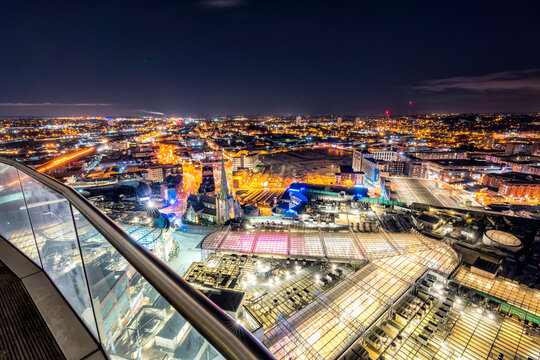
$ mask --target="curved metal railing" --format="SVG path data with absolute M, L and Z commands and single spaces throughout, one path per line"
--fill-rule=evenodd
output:
M 133 266 L 182 317 L 186 320 L 222 355 L 228 359 L 275 359 L 265 346 L 227 314 L 181 277 L 168 266 L 139 244 L 114 222 L 95 207 L 74 189 L 63 184 L 48 176 L 10 159 L 0 158 L 0 163 L 10 166 L 64 197 L 77 211 L 81 213 L 92 226 Z

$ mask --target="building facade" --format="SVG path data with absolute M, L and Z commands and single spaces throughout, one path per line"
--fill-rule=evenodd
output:
M 160 183 L 164 181 L 167 176 L 172 175 L 182 175 L 182 170 L 181 166 L 173 165 L 160 165 L 158 166 L 152 166 L 148 168 L 147 175 L 148 180 Z
M 232 158 L 233 171 L 235 171 L 239 169 L 246 169 L 253 170 L 259 163 L 259 155 L 260 154 L 257 153 L 253 154 L 249 154 L 247 155 L 243 154 L 237 157 Z
M 391 161 L 397 161 L 398 159 L 398 152 L 394 150 L 379 150 L 381 151 L 377 151 L 373 152 L 373 156 L 376 160 Z
M 408 153 L 412 156 L 422 160 L 454 160 L 467 159 L 467 152 L 445 151 L 428 151 L 426 152 L 414 152 Z
M 412 178 L 416 178 L 425 179 L 428 177 L 428 164 L 425 162 L 418 161 L 414 161 L 409 164 L 409 169 L 408 176 Z
M 335 174 L 335 185 L 354 186 L 364 186 L 364 172 L 357 172 L 353 170 L 352 166 L 340 166 L 340 172 Z
M 353 170 L 358 172 L 363 171 L 362 168 L 363 154 L 362 152 L 357 150 L 353 150 L 353 155 L 352 166 Z
M 504 173 L 502 174 L 485 174 L 482 179 L 482 184 L 491 188 L 498 192 L 498 194 L 510 199 L 521 199 L 525 201 L 530 200 L 540 200 L 540 176 L 526 175 L 519 173 Z

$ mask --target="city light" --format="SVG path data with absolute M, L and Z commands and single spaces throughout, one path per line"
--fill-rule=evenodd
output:
M 530 1 L 488 5 L 483 2 L 416 4 L 412 2 L 326 2 L 262 2 L 243 0 L 199 0 L 191 2 L 135 2 L 120 6 L 106 2 L 32 4 L 14 0 L 2 7 L 2 92 L 0 106 L 0 250 L 0 283 L 23 281 L 23 292 L 0 285 L 0 314 L 15 331 L 0 331 L 1 357 L 91 358 L 96 346 L 73 350 L 89 336 L 98 340 L 96 357 L 116 359 L 240 359 L 281 360 L 538 359 L 540 352 L 540 67 L 535 65 L 540 55 L 540 3 Z M 49 290 L 20 273 L 21 260 L 46 275 Z M 69 311 L 52 311 L 41 301 L 54 299 L 59 290 Z M 47 326 L 52 315 L 55 322 L 89 330 L 59 333 Z

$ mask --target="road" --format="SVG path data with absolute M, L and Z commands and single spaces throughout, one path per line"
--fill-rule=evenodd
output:
M 80 150 L 79 150 L 63 155 L 45 163 L 35 168 L 38 172 L 46 172 L 55 168 L 59 166 L 64 165 L 78 157 L 91 153 L 96 148 L 90 147 Z
M 175 204 L 161 210 L 164 213 L 176 213 L 178 217 L 185 213 L 187 202 L 189 195 L 197 193 L 199 185 L 197 178 L 201 178 L 201 171 L 195 167 L 195 165 L 190 162 L 182 162 L 184 188 L 182 193 L 178 198 Z M 156 156 L 160 164 L 180 164 L 180 159 L 176 153 L 176 149 L 174 145 L 159 143 L 159 149 Z M 161 134 L 161 133 L 148 137 L 147 139 L 151 139 Z
M 64 165 L 73 160 L 81 156 L 91 153 L 96 148 L 92 147 L 91 147 L 65 154 L 61 156 L 47 162 L 36 167 L 35 170 L 39 172 L 46 172 L 55 168 L 59 166 Z M 7 186 L 12 186 L 19 182 L 18 180 L 10 182 Z M 27 178 L 27 176 L 23 176 L 20 180 Z
M 186 209 L 187 203 L 187 198 L 192 194 L 196 194 L 199 186 L 193 174 L 189 172 L 184 172 L 183 174 L 184 188 L 183 192 L 179 195 L 178 200 L 174 205 L 161 209 L 160 208 L 160 212 L 168 214 L 175 213 L 179 217 L 183 215 Z

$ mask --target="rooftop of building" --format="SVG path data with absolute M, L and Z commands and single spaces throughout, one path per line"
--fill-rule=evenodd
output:
M 353 188 L 344 186 L 332 185 L 320 185 L 312 184 L 296 183 L 292 183 L 288 190 L 297 190 L 303 192 L 305 191 L 310 192 L 327 192 L 328 194 L 333 193 L 336 195 L 342 192 L 349 195 L 357 195 L 359 194 L 364 197 L 368 197 L 368 192 L 366 188 L 355 187 Z
M 485 236 L 489 238 L 492 241 L 500 244 L 506 246 L 521 246 L 522 242 L 514 235 L 507 232 L 502 231 L 498 230 L 490 230 L 486 231 Z
M 516 163 L 536 163 L 540 161 L 540 156 L 533 155 L 519 154 L 513 154 L 509 155 L 501 154 L 497 154 L 494 156 L 496 156 L 502 160 L 505 161 Z
M 472 266 L 490 273 L 495 274 L 499 268 L 500 265 L 498 264 L 482 258 L 478 256 L 472 265 Z
M 154 169 L 171 168 L 176 168 L 181 167 L 181 165 L 169 164 L 158 164 L 154 165 L 151 165 L 147 168 L 150 169 Z
M 354 171 L 352 166 L 348 165 L 340 165 L 340 173 L 344 173 L 349 174 L 349 173 L 358 174 L 363 174 L 363 172 L 361 171 Z
M 413 153 L 432 154 L 440 154 L 459 153 L 465 153 L 465 151 L 459 150 L 437 150 L 431 149 L 427 150 L 413 149 L 407 152 Z
M 496 166 L 496 165 L 486 161 L 475 160 L 469 159 L 442 159 L 440 160 L 429 160 L 430 163 L 433 163 L 442 166 L 449 167 L 453 166 L 464 167 L 472 167 L 472 166 L 476 167 L 485 166 L 483 167 L 492 166 Z
M 489 176 L 494 177 L 501 178 L 508 182 L 518 184 L 540 184 L 540 176 L 536 175 L 528 174 L 513 172 L 508 173 L 494 174 L 489 174 Z
M 433 224 L 436 224 L 440 222 L 441 220 L 440 218 L 427 214 L 424 213 L 418 216 L 417 215 L 417 219 L 421 221 Z

